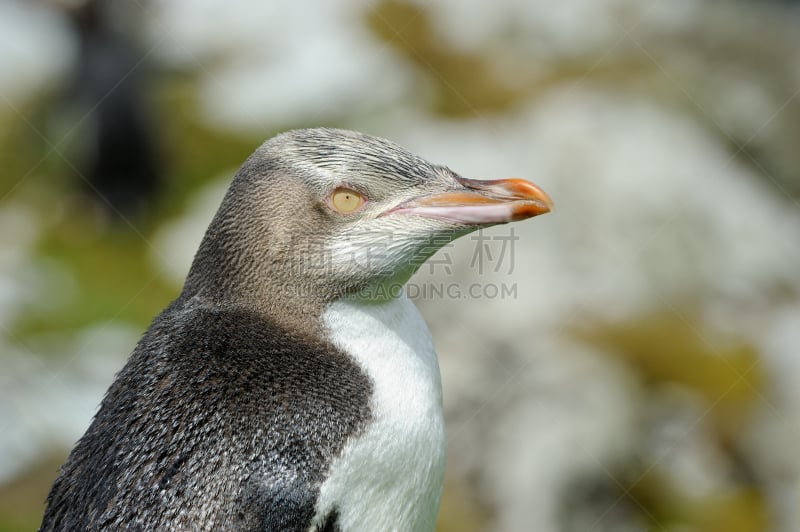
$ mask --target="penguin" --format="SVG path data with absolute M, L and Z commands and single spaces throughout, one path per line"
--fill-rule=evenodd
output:
M 109 388 L 88 430 L 73 449 L 49 493 L 41 530 L 116 530 L 433 531 L 436 523 L 444 476 L 445 436 L 439 368 L 430 333 L 413 303 L 399 289 L 428 257 L 447 242 L 480 228 L 529 218 L 551 211 L 552 201 L 540 187 L 521 179 L 485 181 L 464 178 L 444 166 L 434 165 L 387 140 L 347 130 L 316 128 L 284 132 L 265 142 L 242 164 L 201 242 L 180 295 L 152 323 Z

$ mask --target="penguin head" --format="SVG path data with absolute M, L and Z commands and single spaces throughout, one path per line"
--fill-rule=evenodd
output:
M 463 235 L 483 227 L 529 218 L 549 211 L 553 205 L 548 195 L 532 183 L 517 179 L 490 181 L 465 179 L 446 167 L 432 164 L 388 140 L 344 130 L 320 128 L 288 131 L 264 143 L 241 167 L 206 234 L 186 285 L 225 287 L 236 293 L 257 292 L 264 286 L 273 286 L 296 296 L 326 302 L 388 282 L 402 285 L 438 248 Z

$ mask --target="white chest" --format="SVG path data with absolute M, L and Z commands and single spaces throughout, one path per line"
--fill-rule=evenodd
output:
M 417 309 L 405 296 L 379 304 L 350 301 L 336 302 L 327 309 L 323 318 L 335 345 L 353 356 L 373 381 L 372 422 L 360 436 L 347 444 L 342 454 L 332 465 L 327 479 L 322 486 L 317 511 L 320 518 L 336 507 L 343 530 L 384 530 L 433 531 L 437 517 L 444 473 L 445 438 L 439 368 L 429 331 Z

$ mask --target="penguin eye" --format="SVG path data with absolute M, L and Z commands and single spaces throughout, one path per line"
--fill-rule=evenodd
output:
M 348 214 L 354 212 L 365 203 L 365 199 L 363 195 L 358 192 L 348 188 L 341 187 L 334 190 L 331 196 L 331 204 L 335 210 L 341 213 Z

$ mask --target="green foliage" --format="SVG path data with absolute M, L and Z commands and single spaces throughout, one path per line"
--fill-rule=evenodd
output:
M 714 445 L 742 474 L 731 481 L 730 487 L 706 497 L 688 493 L 685 486 L 676 485 L 659 463 L 641 463 L 630 475 L 636 480 L 625 486 L 626 494 L 652 523 L 654 530 L 677 530 L 689 525 L 688 530 L 707 532 L 759 532 L 768 529 L 768 504 L 760 487 L 745 480 L 753 465 L 741 462 L 746 459 L 737 450 L 752 413 L 761 400 L 765 384 L 765 375 L 758 353 L 751 345 L 734 338 L 718 339 L 705 324 L 687 311 L 646 314 L 632 320 L 619 323 L 598 322 L 577 332 L 584 340 L 602 348 L 604 352 L 625 362 L 639 379 L 646 394 L 658 394 L 665 387 L 683 387 L 701 398 L 714 431 Z M 705 421 L 705 415 L 696 422 Z
M 727 440 L 735 439 L 748 419 L 748 415 L 761 397 L 765 378 L 758 352 L 751 346 L 737 339 L 720 340 L 699 320 L 686 313 L 670 313 L 643 315 L 631 321 L 619 323 L 598 323 L 581 331 L 580 335 L 590 342 L 604 348 L 606 352 L 621 359 L 631 366 L 645 385 L 653 389 L 666 383 L 686 387 L 704 398 L 721 437 Z

